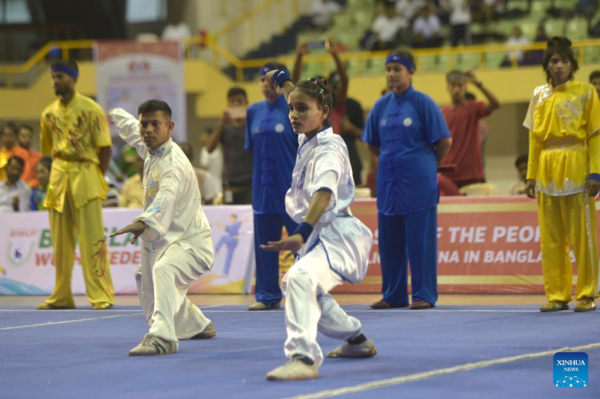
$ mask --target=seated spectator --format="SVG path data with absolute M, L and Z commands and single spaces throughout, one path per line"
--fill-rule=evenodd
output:
M 119 191 L 110 179 L 106 178 L 106 182 L 109 188 L 106 194 L 106 198 L 103 202 L 102 207 L 105 208 L 114 208 L 119 207 L 120 195 Z
M 427 4 L 425 0 L 397 0 L 395 4 L 395 10 L 397 14 L 402 16 L 407 22 L 413 21 L 414 18 L 417 17 L 420 11 Z
M 416 19 L 413 26 L 413 48 L 433 48 L 442 46 L 443 40 L 440 20 L 437 15 L 433 14 L 431 9 L 428 5 L 421 9 L 420 14 Z
M 341 5 L 332 0 L 315 0 L 310 10 L 312 27 L 318 30 L 324 30 L 328 29 L 331 25 L 333 16 L 343 11 Z
M 43 157 L 36 165 L 35 172 L 36 170 L 36 178 L 38 182 L 37 187 L 32 190 L 30 205 L 30 210 L 34 211 L 39 210 L 47 210 L 45 205 L 45 201 L 49 180 L 51 169 L 52 161 L 52 157 Z
M 395 48 L 400 40 L 404 30 L 407 28 L 408 24 L 406 19 L 396 14 L 395 9 L 395 3 L 387 1 L 385 4 L 385 9 L 384 13 L 376 17 L 372 26 L 372 31 L 375 37 L 374 45 L 372 50 L 387 50 Z
M 184 42 L 192 36 L 191 31 L 188 25 L 184 22 L 178 18 L 171 18 L 168 24 L 164 29 L 161 36 L 161 39 L 167 41 L 173 41 Z
M 600 70 L 596 70 L 591 73 L 589 77 L 589 82 L 594 86 L 597 91 L 599 96 L 600 96 Z
M 514 26 L 513 33 L 506 43 L 511 49 L 507 54 L 507 58 L 505 60 L 502 64 L 502 66 L 510 66 L 514 63 L 519 65 L 523 64 L 524 56 L 523 57 L 523 51 L 519 49 L 530 43 L 529 39 L 523 35 L 522 29 L 518 26 Z
M 508 193 L 510 195 L 526 195 L 525 189 L 526 187 L 527 168 L 528 162 L 528 155 L 522 155 L 517 158 L 515 165 L 519 174 L 520 181 L 514 184 L 510 189 Z
M 221 151 L 218 144 L 221 144 L 223 160 L 223 180 L 224 200 L 225 204 L 250 204 L 252 197 L 253 152 L 245 150 L 246 118 L 246 111 L 248 104 L 246 91 L 239 87 L 233 87 L 227 92 L 227 109 L 223 114 L 219 125 L 206 141 L 205 149 L 208 154 L 207 158 L 217 151 Z
M 197 178 L 202 201 L 205 204 L 211 205 L 222 191 L 222 187 L 218 178 L 211 173 L 211 171 L 218 170 L 222 174 L 223 160 L 221 151 L 215 151 L 213 155 L 221 155 L 219 159 L 215 158 L 208 160 L 209 156 L 207 155 L 201 153 L 201 157 L 205 155 L 206 163 L 206 167 L 211 166 L 212 163 L 218 164 L 220 160 L 220 169 L 213 169 L 209 170 L 206 168 L 199 168 L 193 167 Z M 194 151 L 192 146 L 188 143 L 182 143 L 178 145 L 193 165 L 193 155 Z M 207 151 L 204 147 L 203 151 Z M 206 138 L 203 139 L 206 143 Z
M 543 56 L 544 50 L 533 50 L 525 53 L 524 59 L 522 63 L 524 65 L 541 65 L 543 60 Z M 543 42 L 541 43 L 546 43 L 549 39 L 546 33 L 544 25 L 539 25 L 536 31 L 536 35 L 533 41 L 537 43 Z
M 126 180 L 124 184 L 120 198 L 119 207 L 126 208 L 143 208 L 144 198 L 143 176 L 144 168 L 144 161 L 138 154 L 135 161 L 135 165 L 137 173 Z
M 32 136 L 34 132 L 33 128 L 28 125 L 23 125 L 19 127 L 18 140 L 19 145 L 24 151 L 25 170 L 21 179 L 27 183 L 31 187 L 35 187 L 39 184 L 36 178 L 36 167 L 38 163 L 42 158 L 42 155 L 38 152 L 31 149 Z
M 19 156 L 25 163 L 25 160 L 28 156 L 27 152 L 22 148 L 17 145 L 17 126 L 12 123 L 7 123 L 2 129 L 0 133 L 0 139 L 2 146 L 0 149 L 0 181 L 3 181 L 7 179 L 5 168 L 10 157 L 15 156 Z
M 0 183 L 0 213 L 6 213 L 24 211 L 28 211 L 30 207 L 31 190 L 29 186 L 21 180 L 21 176 L 24 170 L 25 162 L 20 156 L 11 156 L 5 166 L 6 180 Z

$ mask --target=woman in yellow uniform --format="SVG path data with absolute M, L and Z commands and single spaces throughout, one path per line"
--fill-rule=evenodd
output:
M 529 155 L 526 192 L 529 197 L 534 198 L 537 191 L 543 272 L 548 303 L 539 309 L 543 312 L 568 310 L 572 294 L 572 268 L 569 248 L 573 250 L 578 268 L 578 277 L 576 289 L 576 312 L 592 311 L 596 308 L 595 299 L 598 295 L 598 260 L 596 230 L 596 216 L 594 198 L 600 190 L 600 105 L 598 95 L 592 86 L 572 79 L 578 67 L 569 39 L 562 37 L 553 37 L 549 42 L 542 62 L 548 84 L 535 88 L 524 125 L 529 131 Z

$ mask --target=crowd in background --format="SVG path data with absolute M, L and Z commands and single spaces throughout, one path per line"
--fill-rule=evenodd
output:
M 488 133 L 485 117 L 500 105 L 472 72 L 452 71 L 446 75 L 451 104 L 441 108 L 454 140 L 453 149 L 444 161 L 438 177 L 441 196 L 464 195 L 492 195 L 499 194 L 493 185 L 486 182 L 484 170 L 484 148 Z M 249 104 L 245 90 L 234 86 L 228 92 L 222 116 L 214 131 L 202 133 L 202 148 L 199 152 L 188 143 L 178 143 L 191 162 L 195 163 L 195 154 L 199 154 L 199 167 L 194 167 L 204 204 L 251 204 L 253 153 L 244 148 L 246 132 L 246 110 Z M 44 157 L 32 147 L 32 136 L 38 133 L 29 125 L 19 125 L 9 122 L 0 127 L 0 212 L 11 212 L 45 210 L 44 202 L 52 164 L 52 157 Z M 364 111 L 359 101 L 347 96 L 349 79 L 341 62 L 335 42 L 328 41 L 328 50 L 336 62 L 337 70 L 327 77 L 328 84 L 336 91 L 338 102 L 331 115 L 331 121 L 334 131 L 342 136 L 348 148 L 355 184 L 359 189 L 358 197 L 376 197 L 377 156 L 369 155 L 369 170 L 363 173 L 363 163 L 358 149 L 364 125 Z M 109 188 L 103 207 L 143 208 L 143 179 L 144 163 L 133 148 L 124 146 L 112 162 L 105 177 Z M 508 195 L 524 195 L 527 170 L 527 155 L 516 158 L 515 166 L 519 179 L 509 190 Z M 310 51 L 305 43 L 298 46 L 293 77 L 300 80 L 302 57 Z M 600 92 L 600 71 L 594 71 L 589 77 L 589 82 Z M 477 101 L 470 89 L 479 88 L 487 102 Z M 389 90 L 383 89 L 382 95 L 388 94 Z

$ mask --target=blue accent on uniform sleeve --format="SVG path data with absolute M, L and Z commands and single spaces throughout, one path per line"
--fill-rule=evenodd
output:
M 245 143 L 244 148 L 247 150 L 251 150 L 253 147 L 251 132 L 252 121 L 253 111 L 253 106 L 250 106 L 247 110 L 246 122 L 245 129 Z
M 595 173 L 591 173 L 588 178 L 592 180 L 600 181 L 600 174 Z
M 34 211 L 38 210 L 37 204 L 36 201 L 36 196 L 39 189 L 37 189 L 37 188 L 33 190 L 30 199 L 30 210 Z
M 443 138 L 447 138 L 451 137 L 447 124 L 439 107 L 433 101 L 430 97 L 424 94 L 421 94 L 421 105 L 420 109 L 422 114 L 422 120 L 424 128 L 424 132 L 428 140 L 431 145 Z

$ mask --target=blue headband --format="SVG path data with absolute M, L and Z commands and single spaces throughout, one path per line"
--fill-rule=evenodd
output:
M 262 67 L 259 72 L 261 77 L 262 76 L 266 75 L 269 72 L 273 70 L 274 70 L 278 69 L 274 67 L 270 64 L 269 64 Z
M 415 71 L 415 67 L 414 63 L 407 59 L 398 55 L 392 54 L 387 57 L 386 60 L 385 64 L 394 63 L 399 63 L 405 66 L 405 67 L 411 71 Z
M 78 72 L 73 68 L 67 65 L 57 64 L 59 65 L 52 65 L 51 67 L 51 71 L 54 72 L 61 72 L 66 74 L 76 79 L 78 78 Z

